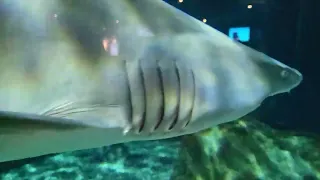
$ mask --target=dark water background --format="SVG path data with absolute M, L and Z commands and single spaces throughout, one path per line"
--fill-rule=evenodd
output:
M 320 133 L 320 118 L 317 116 L 320 111 L 320 100 L 319 96 L 320 90 L 319 86 L 320 84 L 320 19 L 320 0 L 253 0 L 212 0 L 186 1 L 179 3 L 175 0 L 166 0 L 167 2 L 199 19 L 206 18 L 208 24 L 219 30 L 227 34 L 230 27 L 247 26 L 251 26 L 251 40 L 245 44 L 263 52 L 274 58 L 283 62 L 288 65 L 298 69 L 304 76 L 303 83 L 289 94 L 284 94 L 276 97 L 268 99 L 258 111 L 259 120 L 267 123 L 277 128 Z M 247 4 L 253 4 L 253 9 L 247 9 Z

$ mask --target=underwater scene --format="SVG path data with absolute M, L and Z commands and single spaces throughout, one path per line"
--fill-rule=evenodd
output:
M 318 49 L 320 38 L 320 1 L 312 0 L 112 0 L 1 0 L 0 8 L 0 180 L 320 180 L 320 122 L 317 116 L 319 100 Z

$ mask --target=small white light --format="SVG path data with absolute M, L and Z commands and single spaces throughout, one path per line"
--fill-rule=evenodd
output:
M 184 1 L 182 0 L 178 0 L 179 3 L 182 3 Z
M 207 22 L 207 19 L 204 18 L 202 21 L 205 23 Z
M 253 6 L 250 4 L 246 7 L 249 9 L 252 9 Z

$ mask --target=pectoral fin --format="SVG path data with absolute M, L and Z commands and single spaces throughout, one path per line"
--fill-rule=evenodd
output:
M 54 129 L 59 130 L 68 130 L 78 128 L 83 128 L 87 126 L 71 119 L 64 119 L 44 116 L 32 114 L 23 113 L 11 112 L 0 111 L 0 134 L 16 133 L 20 131 L 31 131 L 29 132 L 40 130 L 50 130 Z
M 29 129 L 31 130 L 29 131 L 54 129 L 59 130 L 68 130 L 76 128 L 94 127 L 97 128 L 123 128 L 126 132 L 130 126 L 126 116 L 122 107 L 117 105 L 109 105 L 105 106 L 101 105 L 88 105 L 82 104 L 80 107 L 80 103 L 64 103 L 64 104 L 57 106 L 46 111 L 42 113 L 37 114 L 33 114 L 13 112 L 8 112 L 0 111 L 0 130 L 3 132 L 13 132 L 21 130 L 25 131 Z
M 126 127 L 131 123 L 127 120 L 129 119 L 126 113 L 127 112 L 124 107 L 120 105 L 106 104 L 102 103 L 84 102 L 67 102 L 53 107 L 46 111 L 41 114 L 46 116 L 72 120 L 79 124 L 87 126 L 95 127 L 100 128 L 117 128 Z

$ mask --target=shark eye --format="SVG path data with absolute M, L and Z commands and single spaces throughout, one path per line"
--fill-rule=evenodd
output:
M 284 78 L 288 77 L 289 73 L 288 70 L 284 69 L 286 70 L 282 70 L 281 73 L 281 77 Z

